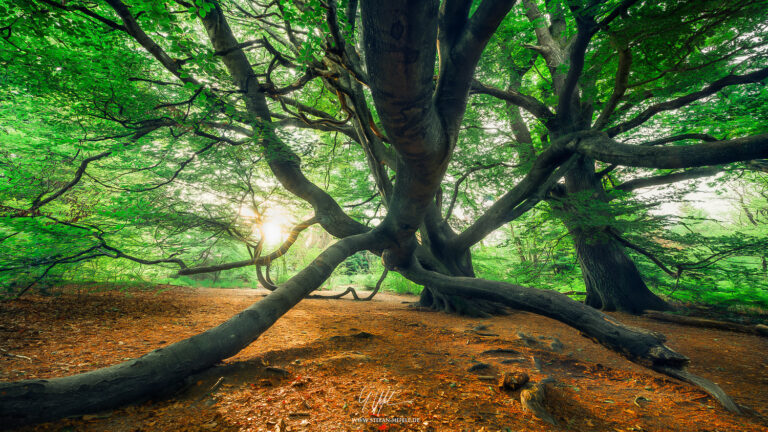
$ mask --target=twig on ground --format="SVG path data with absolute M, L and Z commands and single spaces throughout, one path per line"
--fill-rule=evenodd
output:
M 33 361 L 33 359 L 29 357 L 22 355 L 15 354 L 11 353 L 7 350 L 2 348 L 0 348 L 0 353 L 4 356 L 15 358 L 25 359 L 26 360 Z

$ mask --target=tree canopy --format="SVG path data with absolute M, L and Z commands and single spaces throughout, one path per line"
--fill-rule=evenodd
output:
M 304 297 L 316 290 L 342 261 L 363 250 L 381 257 L 384 268 L 422 286 L 421 305 L 451 312 L 482 316 L 514 308 L 543 314 L 575 327 L 592 339 L 648 367 L 704 387 L 732 411 L 739 409 L 717 386 L 685 371 L 686 358 L 665 346 L 661 335 L 622 325 L 597 310 L 662 310 L 671 306 L 646 286 L 660 274 L 675 281 L 737 254 L 761 260 L 765 276 L 765 161 L 768 156 L 767 7 L 766 1 L 599 0 L 289 1 L 24 0 L 0 3 L 0 89 L 0 180 L 0 278 L 8 296 L 17 296 L 54 275 L 66 279 L 67 272 L 100 271 L 110 274 L 147 266 L 176 277 L 254 267 L 274 293 L 221 326 L 160 351 L 103 371 L 41 383 L 3 384 L 1 417 L 48 418 L 128 401 L 236 353 Z M 478 277 L 471 251 L 498 234 L 520 254 L 519 265 L 532 260 L 537 235 L 549 235 L 578 261 L 587 296 L 584 305 L 552 291 Z M 636 192 L 692 180 L 694 189 L 716 176 L 720 188 L 739 183 L 744 228 L 707 237 L 706 227 L 682 232 L 683 223 L 651 213 L 654 201 Z M 338 239 L 292 278 L 274 286 L 269 280 L 269 263 L 293 250 L 300 233 L 313 226 Z M 276 220 L 291 227 L 283 244 L 269 239 Z M 77 388 L 78 403 L 61 404 L 61 391 Z M 191 359 L 180 366 L 171 363 L 180 354 Z M 39 401 L 34 408 L 18 408 L 31 398 Z

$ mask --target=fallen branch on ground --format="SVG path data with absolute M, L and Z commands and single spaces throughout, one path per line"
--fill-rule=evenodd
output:
M 755 334 L 768 337 L 768 326 L 762 325 L 748 325 L 702 318 L 678 315 L 656 311 L 646 310 L 642 316 L 655 320 L 697 327 L 718 329 L 744 333 Z

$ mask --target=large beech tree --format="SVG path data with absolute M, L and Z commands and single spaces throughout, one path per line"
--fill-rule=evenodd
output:
M 602 179 L 618 167 L 684 170 L 768 158 L 768 134 L 757 125 L 744 134 L 709 136 L 694 115 L 688 120 L 693 134 L 654 125 L 657 116 L 706 102 L 726 89 L 759 84 L 768 78 L 763 52 L 765 2 L 605 1 L 385 1 L 227 2 L 69 1 L 38 0 L 3 5 L 3 61 L 9 72 L 4 84 L 17 104 L 32 94 L 56 108 L 56 115 L 83 116 L 76 128 L 86 130 L 69 162 L 79 161 L 71 173 L 5 192 L 15 197 L 1 207 L 11 226 L 22 230 L 30 222 L 80 233 L 84 243 L 73 249 L 0 270 L 37 266 L 44 274 L 56 266 L 104 257 L 179 268 L 177 273 L 190 275 L 268 263 L 289 250 L 301 230 L 316 223 L 338 240 L 301 271 L 257 303 L 216 328 L 128 362 L 76 376 L 0 384 L 0 417 L 4 422 L 27 423 L 113 407 L 148 396 L 237 353 L 326 280 L 340 263 L 362 249 L 380 255 L 385 267 L 425 287 L 420 303 L 447 311 L 479 315 L 514 308 L 545 315 L 576 328 L 591 339 L 651 369 L 699 385 L 735 412 L 740 408 L 715 385 L 684 370 L 688 359 L 665 346 L 662 335 L 623 325 L 595 308 L 637 311 L 666 305 L 648 290 L 613 227 L 585 229 L 569 196 L 585 195 L 610 203 Z M 276 184 L 294 199 L 311 207 L 314 217 L 298 225 L 286 243 L 271 254 L 262 254 L 263 242 L 252 243 L 237 227 L 187 213 L 182 222 L 217 230 L 248 244 L 249 257 L 221 265 L 192 265 L 188 256 L 122 249 L 78 199 L 89 198 L 82 184 L 128 194 L 150 193 L 173 185 L 179 174 L 223 149 L 242 149 L 231 157 L 247 172 L 242 152 L 258 155 L 251 164 L 265 162 Z M 588 292 L 587 306 L 558 293 L 473 277 L 471 247 L 544 200 L 558 210 L 574 241 Z M 513 165 L 517 171 L 499 197 L 466 226 L 451 225 L 457 190 L 445 177 L 462 148 L 484 145 L 468 139 L 464 122 L 470 98 L 489 97 L 506 107 L 500 122 L 513 131 L 515 142 L 497 150 L 510 158 L 477 169 Z M 345 212 L 338 196 L 332 196 L 306 173 L 305 141 L 318 136 L 295 133 L 300 129 L 343 137 L 356 145 L 374 189 L 383 216 L 367 224 Z M 168 168 L 167 181 L 135 187 L 122 186 L 118 176 L 106 179 L 101 165 L 152 150 L 159 141 L 180 161 Z M 216 178 L 235 163 L 219 156 L 219 165 L 204 181 L 223 184 L 247 182 L 243 190 L 253 198 L 258 187 L 250 178 Z M 682 171 L 677 178 L 694 178 L 714 171 Z M 74 213 L 56 208 L 63 202 L 81 211 Z M 636 181 L 659 185 L 666 181 L 652 178 Z M 596 161 L 608 165 L 596 173 Z M 616 189 L 633 190 L 632 183 Z

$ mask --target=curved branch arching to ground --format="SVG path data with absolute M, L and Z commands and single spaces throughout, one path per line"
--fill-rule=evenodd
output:
M 625 325 L 595 309 L 575 301 L 560 293 L 515 285 L 507 283 L 473 278 L 448 276 L 423 269 L 418 263 L 414 262 L 409 269 L 400 270 L 409 279 L 420 284 L 427 285 L 443 294 L 471 299 L 479 299 L 496 303 L 519 310 L 524 310 L 555 319 L 581 331 L 583 335 L 604 346 L 622 355 L 631 361 L 698 386 L 716 399 L 729 411 L 739 413 L 740 409 L 733 400 L 714 383 L 690 373 L 684 369 L 688 362 L 688 358 L 672 350 L 664 344 L 665 340 L 664 336 L 658 333 Z
M 121 364 L 72 376 L 43 380 L 38 379 L 0 384 L 0 422 L 4 427 L 56 419 L 63 417 L 108 409 L 165 392 L 191 374 L 207 369 L 223 359 L 233 356 L 255 340 L 284 314 L 325 281 L 336 267 L 348 257 L 358 251 L 375 247 L 375 236 L 368 233 L 343 239 L 326 249 L 308 266 L 267 296 L 222 324 L 207 331 Z
M 257 279 L 262 286 L 263 287 L 270 291 L 274 291 L 277 289 L 277 285 L 274 284 L 269 275 L 269 272 L 271 263 L 267 263 L 263 271 L 261 265 L 256 265 L 257 275 Z

